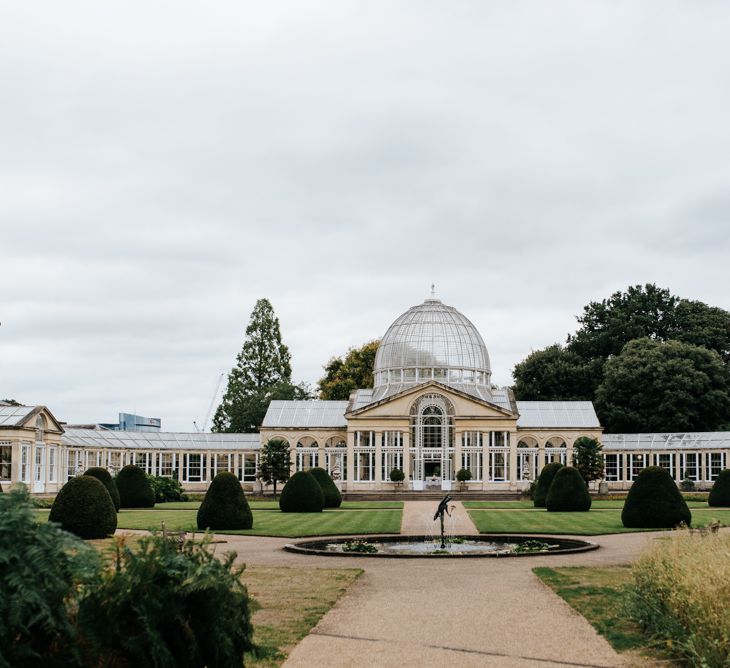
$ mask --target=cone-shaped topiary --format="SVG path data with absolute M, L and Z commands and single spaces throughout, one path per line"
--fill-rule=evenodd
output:
M 105 487 L 109 493 L 116 511 L 119 511 L 120 507 L 120 496 L 115 481 L 107 470 L 101 467 L 93 467 L 85 471 L 83 475 L 91 476 L 97 478 Z
M 325 469 L 316 467 L 309 470 L 309 473 L 316 479 L 320 486 L 324 495 L 324 508 L 339 508 L 342 502 L 342 495 L 332 479 Z
M 730 507 L 730 469 L 725 469 L 720 472 L 713 485 L 708 498 L 708 505 L 715 507 Z
M 197 529 L 226 530 L 251 529 L 253 525 L 253 516 L 239 480 L 232 472 L 223 472 L 216 475 L 206 493 L 197 514 Z
M 56 497 L 50 511 L 49 520 L 60 524 L 64 530 L 71 532 L 84 539 L 92 539 L 103 538 L 114 533 L 117 526 L 117 515 L 111 498 L 105 486 L 95 477 L 83 475 L 71 479 L 62 488 Z
M 116 482 L 120 497 L 120 508 L 147 508 L 155 506 L 155 495 L 146 475 L 142 469 L 134 465 L 130 464 L 122 468 L 117 477 Z
M 630 489 L 624 505 L 621 518 L 625 527 L 636 528 L 673 528 L 683 522 L 690 526 L 691 520 L 691 513 L 675 482 L 666 468 L 653 466 L 644 469 L 640 472 Z
M 282 512 L 321 512 L 324 507 L 324 495 L 320 486 L 316 479 L 307 471 L 301 471 L 296 473 L 288 480 L 283 489 L 279 501 L 279 505 Z
M 559 462 L 554 462 L 546 465 L 542 470 L 538 478 L 533 495 L 533 503 L 535 507 L 546 507 L 546 501 L 550 486 L 557 471 L 564 467 Z
M 578 469 L 571 467 L 562 467 L 556 473 L 550 486 L 546 501 L 546 507 L 549 512 L 582 512 L 590 510 L 592 501 L 586 484 Z

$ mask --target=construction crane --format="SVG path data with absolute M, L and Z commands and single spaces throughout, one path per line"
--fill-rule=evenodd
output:
M 217 382 L 215 390 L 211 398 L 205 418 L 201 429 L 194 419 L 193 423 L 197 431 L 197 432 L 201 433 L 205 431 L 208 422 L 211 414 L 225 374 L 223 371 L 219 376 Z

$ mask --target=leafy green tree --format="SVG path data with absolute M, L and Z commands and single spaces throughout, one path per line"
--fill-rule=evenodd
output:
M 256 476 L 265 484 L 273 484 L 273 490 L 274 498 L 276 498 L 276 490 L 277 482 L 285 482 L 290 478 L 291 460 L 291 455 L 288 443 L 282 439 L 270 439 L 267 443 L 262 446 L 259 457 L 259 468 Z
M 288 348 L 282 342 L 279 322 L 269 301 L 265 298 L 258 300 L 251 314 L 242 349 L 238 355 L 236 364 L 229 374 L 227 388 L 222 400 L 216 411 L 213 421 L 213 431 L 224 432 L 250 432 L 260 425 L 261 421 L 252 420 L 247 416 L 260 414 L 262 420 L 265 412 L 259 409 L 252 412 L 247 406 L 250 402 L 261 404 L 274 387 L 291 386 L 291 358 Z
M 514 389 L 515 397 L 519 400 L 591 400 L 593 395 L 593 378 L 600 370 L 601 363 L 585 360 L 579 355 L 559 344 L 554 344 L 544 349 L 532 352 L 528 357 L 514 367 L 513 374 L 515 381 Z
M 594 480 L 599 480 L 604 477 L 605 465 L 605 459 L 602 450 L 602 446 L 597 439 L 588 437 L 580 437 L 574 442 L 573 449 L 572 464 L 580 473 L 583 478 L 587 483 Z
M 730 373 L 718 353 L 702 347 L 675 341 L 664 342 L 643 338 L 628 343 L 620 354 L 606 362 L 603 382 L 596 392 L 596 407 L 604 427 L 610 432 L 709 431 L 725 428 L 730 420 Z
M 364 344 L 358 348 L 350 348 L 344 357 L 332 357 L 325 367 L 325 375 L 319 382 L 319 398 L 325 400 L 347 400 L 351 392 L 356 389 L 373 387 L 373 371 L 376 354 L 380 341 L 376 340 Z
M 711 306 L 699 301 L 683 300 L 677 304 L 675 315 L 676 329 L 672 334 L 671 338 L 687 343 L 704 347 L 718 352 L 726 363 L 730 363 L 730 312 L 720 308 Z

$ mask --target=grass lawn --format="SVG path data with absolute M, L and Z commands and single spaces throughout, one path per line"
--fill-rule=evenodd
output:
M 506 510 L 513 509 L 531 509 L 539 512 L 545 509 L 535 508 L 532 500 L 523 500 L 519 501 L 464 501 L 463 504 L 466 509 L 501 509 Z M 615 500 L 593 499 L 591 509 L 622 509 L 626 500 Z M 708 508 L 707 501 L 687 501 L 688 508 Z
M 250 530 L 219 532 L 228 534 L 284 537 L 299 537 L 342 534 L 361 534 L 400 533 L 402 509 L 385 508 L 381 510 L 328 510 L 321 513 L 283 513 L 277 510 L 253 510 L 254 528 Z M 197 532 L 196 508 L 176 510 L 121 510 L 118 514 L 118 529 L 160 530 L 163 520 L 167 529 L 175 531 Z M 37 510 L 39 518 L 47 518 L 49 510 Z
M 369 510 L 392 509 L 403 509 L 403 501 L 368 501 L 364 502 L 352 501 L 344 501 L 338 510 Z M 186 501 L 184 502 L 175 502 L 159 503 L 155 505 L 155 510 L 167 510 L 198 509 L 200 505 L 201 501 Z M 252 510 L 279 510 L 279 506 L 278 501 L 270 500 L 249 500 L 249 504 Z
M 482 533 L 531 533 L 595 535 L 630 532 L 634 532 L 638 529 L 626 529 L 621 522 L 621 508 L 569 513 L 549 512 L 543 509 L 520 509 L 506 510 L 469 508 L 468 512 L 478 530 Z M 705 508 L 692 508 L 692 526 L 697 527 L 704 526 L 715 520 L 719 520 L 724 526 L 730 526 L 730 509 L 708 508 L 705 504 Z
M 627 619 L 624 610 L 626 592 L 633 580 L 630 567 L 615 566 L 613 567 L 594 568 L 584 567 L 534 568 L 533 572 L 587 620 L 618 652 L 627 654 L 637 662 L 632 665 L 650 665 L 657 661 L 662 661 L 661 665 L 675 665 L 665 661 L 667 657 L 661 655 L 650 640 L 637 625 Z

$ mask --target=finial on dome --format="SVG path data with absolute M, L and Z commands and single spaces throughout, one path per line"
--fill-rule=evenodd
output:
M 431 285 L 431 299 L 435 299 L 435 285 L 433 282 Z

